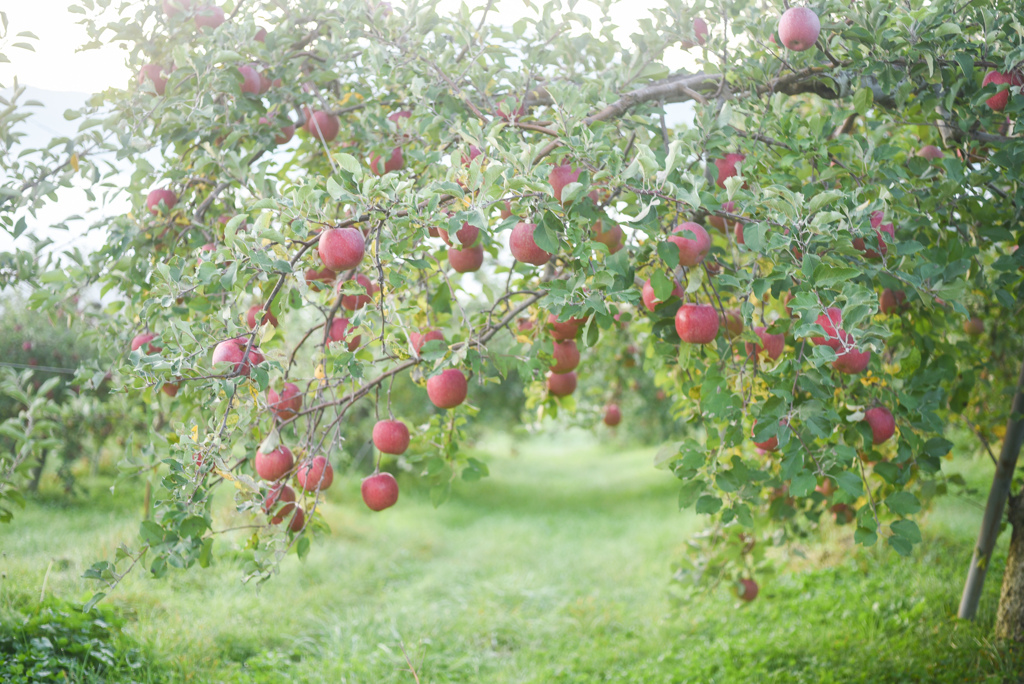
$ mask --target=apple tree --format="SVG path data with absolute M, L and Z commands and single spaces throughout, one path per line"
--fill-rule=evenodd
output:
M 110 3 L 80 0 L 75 7 L 96 40 L 123 45 L 137 80 L 94 97 L 70 148 L 99 199 L 129 197 L 133 209 L 100 224 L 104 246 L 46 273 L 32 300 L 45 308 L 86 286 L 100 286 L 110 318 L 105 341 L 121 349 L 123 390 L 170 414 L 173 431 L 150 436 L 165 467 L 157 506 L 136 543 L 88 573 L 112 585 L 140 561 L 156 575 L 215 557 L 211 495 L 230 482 L 254 578 L 267 578 L 287 552 L 307 553 L 336 469 L 349 466 L 368 438 L 359 421 L 372 417 L 376 461 L 423 479 L 441 504 L 455 480 L 486 476 L 486 465 L 459 448 L 471 423 L 488 420 L 486 403 L 510 375 L 521 381 L 525 412 L 578 413 L 582 422 L 630 423 L 618 405 L 627 393 L 672 412 L 674 435 L 658 460 L 680 480 L 680 504 L 711 521 L 679 573 L 704 585 L 727 579 L 752 599 L 764 547 L 813 534 L 825 519 L 849 526 L 856 541 L 910 555 L 922 536 L 914 517 L 932 498 L 964 483 L 941 470 L 953 444 L 943 435 L 949 423 L 962 423 L 992 442 L 1007 414 L 1022 350 L 1018 300 L 1024 256 L 1019 254 L 1024 146 L 1013 128 L 1023 108 L 1021 1 L 970 3 L 870 0 L 789 8 L 778 2 L 664 3 L 624 38 L 603 3 L 544 2 L 510 19 L 495 2 L 442 14 L 434 2 L 399 4 L 348 0 Z M 1005 602 L 1024 601 L 1024 525 L 1016 525 Z M 364 482 L 364 499 L 375 511 L 396 504 L 398 488 L 380 472 Z M 1011 416 L 1006 443 L 1019 449 L 1020 421 Z M 1013 462 L 996 478 L 1008 492 Z M 645 382 L 627 380 L 627 360 Z M 1007 633 L 1021 633 L 1020 610 Z

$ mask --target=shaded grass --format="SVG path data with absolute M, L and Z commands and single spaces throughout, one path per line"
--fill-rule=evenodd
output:
M 240 583 L 240 556 L 224 541 L 215 546 L 215 566 L 153 582 L 141 573 L 127 581 L 111 601 L 131 618 L 124 634 L 146 654 L 148 671 L 134 677 L 156 681 L 297 682 L 411 682 L 403 647 L 423 682 L 789 682 L 1016 681 L 1024 666 L 1020 656 L 989 643 L 1003 559 L 995 562 L 977 623 L 960 623 L 953 618 L 980 513 L 977 501 L 947 496 L 923 526 L 927 539 L 910 561 L 881 548 L 866 551 L 830 541 L 831 563 L 765 580 L 758 601 L 742 606 L 722 589 L 677 608 L 668 595 L 671 562 L 703 521 L 676 509 L 677 481 L 650 466 L 654 450 L 625 449 L 571 432 L 557 440 L 547 435 L 514 445 L 503 437 L 479 445 L 493 476 L 477 484 L 456 486 L 451 501 L 436 511 L 411 479 L 402 479 L 402 497 L 397 508 L 375 515 L 360 504 L 357 479 L 337 479 L 323 513 L 333 532 L 317 540 L 307 561 L 285 560 L 280 575 L 259 589 Z M 137 530 L 139 498 L 132 490 L 114 494 L 95 493 L 96 505 L 33 504 L 0 533 L 4 579 L 0 584 L 0 616 L 37 597 L 48 565 L 48 592 L 81 597 L 91 589 L 79 578 L 86 567 Z M 953 465 L 985 487 L 988 474 L 984 463 L 962 462 Z M 230 519 L 230 502 L 224 500 L 222 516 Z

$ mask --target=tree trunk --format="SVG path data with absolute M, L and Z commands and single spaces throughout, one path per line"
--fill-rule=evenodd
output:
M 1000 598 L 996 626 L 996 637 L 1000 639 L 1010 639 L 1024 642 L 1024 489 L 1016 495 L 1010 498 L 1008 516 L 1012 529 L 1012 533 Z

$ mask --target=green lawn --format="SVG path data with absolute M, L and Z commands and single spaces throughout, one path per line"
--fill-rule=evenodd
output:
M 927 541 L 907 561 L 884 549 L 854 549 L 839 534 L 828 563 L 766 579 L 756 602 L 741 606 L 723 588 L 682 607 L 669 598 L 670 564 L 702 521 L 676 509 L 676 480 L 651 466 L 654 449 L 630 449 L 573 433 L 558 440 L 542 436 L 518 444 L 514 454 L 507 439 L 493 439 L 479 447 L 493 474 L 483 482 L 458 487 L 451 501 L 437 510 L 406 480 L 397 508 L 374 515 L 360 503 L 356 478 L 336 481 L 324 513 L 333 533 L 317 540 L 304 563 L 289 557 L 278 576 L 260 588 L 240 583 L 240 564 L 225 541 L 215 547 L 215 566 L 153 581 L 137 573 L 107 601 L 127 618 L 121 643 L 139 648 L 142 664 L 124 677 L 107 672 L 106 681 L 285 682 L 413 682 L 402 649 L 408 653 L 422 682 L 1016 682 L 1024 671 L 1024 657 L 989 642 L 1003 559 L 993 567 L 978 623 L 961 624 L 953 618 L 980 511 L 977 500 L 949 497 L 923 523 Z M 53 499 L 34 502 L 0 531 L 0 619 L 10 620 L 40 595 L 45 574 L 47 594 L 80 600 L 92 590 L 80 577 L 85 568 L 138 530 L 140 495 L 126 490 L 111 496 L 106 484 L 92 483 L 92 497 L 68 503 Z M 982 485 L 989 472 L 982 461 L 952 464 Z M 225 501 L 224 523 L 232 517 Z

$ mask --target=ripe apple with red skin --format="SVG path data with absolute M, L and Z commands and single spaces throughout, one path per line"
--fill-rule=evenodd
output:
M 482 245 L 460 249 L 451 246 L 448 250 L 448 259 L 449 263 L 456 272 L 463 273 L 476 272 L 481 268 L 484 258 L 484 250 Z
M 738 153 L 730 153 L 725 155 L 724 159 L 715 159 L 714 163 L 718 171 L 716 183 L 720 188 L 725 188 L 725 181 L 729 178 L 736 176 L 738 172 L 736 164 L 744 160 L 746 155 Z
M 295 125 L 286 125 L 279 128 L 279 133 L 276 134 L 274 140 L 276 145 L 281 145 L 290 141 L 294 135 L 295 129 Z M 276 125 L 276 122 L 273 122 L 266 117 L 259 117 L 259 124 L 270 125 Z
M 401 170 L 404 166 L 404 157 L 401 147 L 395 147 L 392 151 L 390 157 L 382 162 L 381 156 L 375 153 L 370 156 L 369 163 L 371 171 L 374 175 L 381 176 L 387 173 Z
M 470 144 L 468 154 L 462 154 L 460 159 L 463 166 L 469 166 L 473 160 L 482 154 L 482 152 L 477 146 Z
M 749 602 L 753 601 L 757 596 L 759 592 L 758 584 L 753 580 L 748 578 L 744 578 L 739 580 L 737 587 L 737 595 L 741 600 Z
M 983 334 L 984 330 L 984 324 L 983 320 L 977 317 L 972 317 L 963 323 L 963 329 L 965 333 L 971 336 L 979 336 Z
M 320 110 L 312 111 L 308 108 L 304 108 L 306 121 L 303 127 L 315 140 L 320 140 L 322 136 L 323 141 L 328 143 L 333 141 L 337 136 L 340 130 L 340 120 L 331 113 Z
M 381 420 L 376 423 L 372 431 L 372 437 L 374 445 L 380 452 L 395 455 L 402 455 L 407 449 L 410 442 L 410 434 L 408 428 L 403 422 L 395 420 Z
M 419 355 L 424 345 L 428 342 L 433 340 L 444 341 L 443 333 L 435 329 L 430 329 L 422 333 L 414 332 L 409 333 L 409 341 L 416 354 Z
M 456 238 L 459 242 L 462 248 L 471 247 L 477 243 L 480 232 L 479 228 L 465 222 L 462 227 L 455 233 Z M 438 231 L 440 238 L 451 247 L 453 244 L 447 230 L 439 227 Z
M 149 212 L 154 215 L 158 215 L 162 212 L 161 205 L 167 211 L 174 207 L 177 201 L 177 197 L 174 192 L 168 189 L 153 189 L 148 195 L 146 201 L 146 206 Z
M 813 336 L 811 340 L 813 344 L 829 346 L 837 351 L 840 346 L 840 341 L 839 336 L 842 331 L 840 327 L 842 320 L 842 314 L 841 310 L 835 307 L 828 307 L 825 314 L 818 315 L 816 323 L 823 328 L 826 336 Z
M 149 343 L 158 336 L 152 333 L 141 333 L 133 338 L 131 342 L 131 350 L 134 351 L 139 349 L 143 344 L 147 344 L 147 354 L 156 354 L 162 351 L 162 348 L 150 344 Z M 28 350 L 32 349 L 31 342 L 27 342 L 23 344 L 23 349 Z M 24 345 L 30 345 L 26 348 Z
M 622 248 L 623 244 L 623 232 L 621 227 L 617 224 L 613 224 L 606 230 L 603 229 L 603 220 L 599 220 L 592 226 L 593 240 L 607 246 L 610 254 L 614 254 Z
M 815 12 L 805 7 L 792 7 L 782 14 L 778 27 L 778 34 L 784 46 L 793 51 L 804 51 L 810 49 L 819 37 L 821 25 L 818 17 Z
M 562 192 L 565 186 L 578 180 L 580 172 L 569 165 L 562 164 L 554 167 L 549 175 L 549 182 L 552 188 L 555 199 L 560 202 L 562 201 Z
M 711 249 L 711 239 L 707 232 L 701 225 L 691 222 L 685 222 L 676 227 L 667 239 L 677 245 L 679 253 L 679 265 L 687 267 L 696 266 L 705 259 Z
M 267 30 L 263 27 L 259 27 L 254 35 L 253 40 L 257 42 L 264 43 L 266 38 L 268 34 Z
M 279 524 L 284 518 L 295 510 L 296 493 L 289 485 L 282 483 L 277 483 L 271 487 L 268 491 L 263 504 L 263 509 L 268 515 L 279 502 L 283 504 L 269 521 L 273 524 Z
M 347 336 L 347 330 L 350 322 L 348 318 L 333 318 L 330 324 L 328 335 L 330 342 L 344 342 Z M 361 342 L 361 335 L 357 335 L 351 340 L 350 340 L 347 347 L 350 352 L 354 352 L 359 346 Z
M 870 348 L 861 351 L 852 346 L 852 336 L 840 329 L 838 343 L 834 348 L 837 353 L 837 357 L 832 364 L 833 368 L 845 374 L 857 374 L 863 372 L 869 364 L 871 356 Z M 844 351 L 846 347 L 850 348 Z
M 579 364 L 580 358 L 580 354 L 575 340 L 569 340 L 563 341 L 554 341 L 553 348 L 554 365 L 550 366 L 550 370 L 555 373 L 562 374 L 570 372 L 576 369 Z
M 747 355 L 757 357 L 763 352 L 773 361 L 777 360 L 781 355 L 784 349 L 785 342 L 785 338 L 783 334 L 770 334 L 766 332 L 766 328 L 762 326 L 755 326 L 754 331 L 761 340 L 760 344 L 756 344 L 748 342 L 745 345 Z
M 777 450 L 778 446 L 778 436 L 776 435 L 763 442 L 754 442 L 757 447 L 763 451 L 768 452 L 773 452 Z M 751 436 L 753 440 L 754 429 L 756 426 L 757 422 L 756 419 L 752 427 Z M 780 420 L 778 424 L 783 425 L 786 424 L 785 420 Z
M 734 309 L 730 309 L 725 311 L 723 316 L 720 319 L 720 324 L 725 327 L 725 334 L 728 338 L 732 339 L 742 334 L 744 329 L 744 325 L 742 317 L 739 311 Z
M 581 318 L 572 317 L 566 321 L 559 321 L 557 315 L 552 313 L 548 315 L 547 323 L 549 327 L 551 336 L 554 340 L 561 341 L 575 339 L 578 335 L 581 328 L 587 321 L 587 317 Z
M 536 228 L 536 224 L 520 222 L 512 230 L 509 241 L 510 251 L 517 260 L 525 263 L 539 266 L 545 264 L 550 260 L 552 255 L 538 246 L 535 241 L 534 235 Z
M 254 345 L 246 358 L 245 351 L 249 341 L 244 336 L 223 341 L 215 347 L 212 358 L 213 366 L 223 363 L 229 363 L 233 365 L 233 371 L 242 375 L 248 375 L 252 366 L 263 363 L 265 359 L 259 350 Z
M 991 84 L 998 86 L 1006 84 L 1013 86 L 1018 86 L 1022 85 L 1022 79 L 1018 74 L 1001 72 L 993 70 L 987 73 L 984 78 L 982 84 L 983 88 Z M 1003 111 L 1009 102 L 1010 93 L 1010 89 L 1006 88 L 986 99 L 986 103 L 993 111 Z
M 864 252 L 866 257 L 872 259 L 882 259 L 887 253 L 887 245 L 882 236 L 883 232 L 890 236 L 891 241 L 895 241 L 895 232 L 893 223 L 882 224 L 883 213 L 877 210 L 872 213 L 870 221 L 872 227 L 876 232 L 877 241 L 879 246 L 878 251 L 872 249 L 866 248 L 863 238 L 858 237 L 853 239 L 852 243 L 854 247 Z
M 708 223 L 713 227 L 723 232 L 726 230 L 726 219 L 720 216 L 710 214 L 707 219 Z M 727 201 L 722 203 L 720 210 L 722 213 L 735 214 L 735 203 L 731 201 Z
M 465 401 L 468 390 L 468 384 L 464 373 L 458 369 L 447 369 L 428 379 L 426 385 L 428 396 L 431 402 L 437 407 L 443 409 L 449 409 L 457 407 Z
M 323 456 L 318 456 L 299 465 L 296 475 L 297 481 L 301 488 L 308 492 L 323 491 L 329 489 L 333 482 L 333 468 L 329 461 Z
M 372 510 L 378 512 L 393 506 L 397 502 L 399 495 L 398 483 L 390 473 L 384 472 L 371 475 L 363 480 L 361 486 L 361 493 L 365 504 Z
M 906 300 L 906 293 L 902 290 L 893 290 L 885 287 L 879 299 L 880 311 L 884 314 L 888 314 L 896 311 L 903 306 Z
M 137 77 L 137 82 L 141 85 L 146 79 L 152 82 L 154 90 L 157 95 L 164 96 L 167 80 L 163 75 L 162 67 L 158 64 L 151 63 L 142 67 Z
M 377 287 L 364 274 L 357 274 L 353 279 L 365 289 L 366 294 L 350 295 L 351 294 L 342 295 L 341 306 L 350 311 L 355 311 L 361 309 L 371 302 L 373 296 L 377 291 Z M 349 281 L 338 281 L 336 288 L 336 292 L 340 293 L 345 283 Z
M 505 201 L 503 205 L 499 209 L 500 218 L 503 220 L 510 218 L 512 215 L 511 205 L 509 201 Z
M 864 419 L 871 428 L 873 444 L 876 445 L 882 444 L 893 436 L 895 432 L 895 419 L 891 412 L 885 407 L 874 407 L 865 412 Z
M 710 31 L 707 23 L 703 18 L 698 17 L 693 20 L 693 28 L 695 37 L 698 45 L 704 46 Z
M 683 342 L 698 344 L 706 344 L 712 342 L 717 335 L 719 328 L 719 320 L 717 312 L 712 305 L 683 304 L 676 313 L 675 320 L 676 331 Z
M 324 282 L 329 283 L 334 281 L 337 276 L 337 273 L 326 267 L 319 269 L 311 268 L 306 270 L 304 276 L 307 284 L 311 284 L 315 282 Z
M 256 304 L 249 308 L 246 315 L 246 321 L 249 328 L 251 329 L 256 327 L 256 318 L 262 311 L 262 305 Z M 278 321 L 272 312 L 267 311 L 262 313 L 260 320 L 260 325 L 269 323 L 275 327 L 279 327 Z
M 275 450 L 265 454 L 257 449 L 254 461 L 256 473 L 264 480 L 273 481 L 279 480 L 290 472 L 294 464 L 294 459 L 292 454 L 286 446 L 280 444 Z
M 934 160 L 943 158 L 944 154 L 942 150 L 936 146 L 932 145 L 922 146 L 915 155 L 930 160 Z
M 196 8 L 195 23 L 198 29 L 209 28 L 215 29 L 225 22 L 225 15 L 224 11 L 221 7 L 213 5 L 210 5 Z
M 260 93 L 261 87 L 261 81 L 259 72 L 251 65 L 243 65 L 237 68 L 242 77 L 241 92 L 244 94 L 251 94 L 256 95 Z
M 162 0 L 162 9 L 166 16 L 173 16 L 179 14 L 184 11 L 191 9 L 191 0 Z
M 283 386 L 280 395 L 274 388 L 268 388 L 267 399 L 270 410 L 282 421 L 288 420 L 296 416 L 301 409 L 303 400 L 303 396 L 299 387 L 293 383 L 286 382 Z
M 567 396 L 573 393 L 577 386 L 577 375 L 574 371 L 562 374 L 550 372 L 547 375 L 547 387 L 550 394 L 554 396 L 561 397 Z
M 621 423 L 622 416 L 620 408 L 617 404 L 609 404 L 605 409 L 603 421 L 607 426 L 614 427 Z
M 650 279 L 644 282 L 642 290 L 642 301 L 644 305 L 649 311 L 653 312 L 658 304 L 663 303 L 657 297 Z M 670 299 L 674 297 L 681 298 L 684 294 L 684 290 L 680 283 L 675 283 L 675 286 L 670 296 Z
M 350 270 L 358 266 L 364 258 L 365 252 L 365 239 L 362 233 L 353 227 L 326 229 L 321 233 L 318 244 L 318 252 L 322 262 L 328 269 L 337 272 Z

